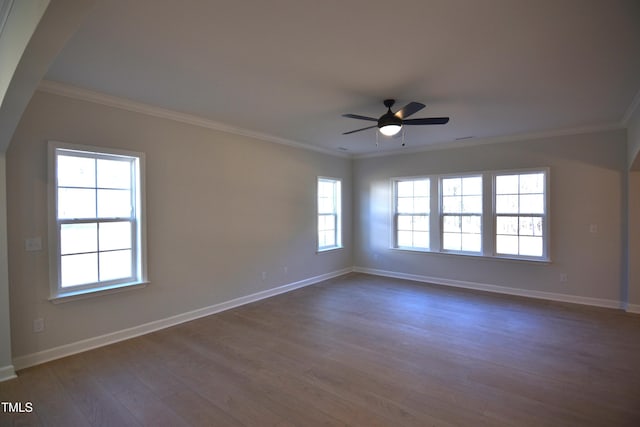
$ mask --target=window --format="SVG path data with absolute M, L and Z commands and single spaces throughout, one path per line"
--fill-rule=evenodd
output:
M 441 216 L 442 238 L 442 249 L 448 251 L 475 252 L 481 252 L 482 248 L 482 176 L 467 176 L 465 177 L 447 177 L 441 179 Z
M 341 247 L 341 181 L 337 179 L 327 178 L 318 178 L 318 195 L 317 204 L 318 216 L 317 220 L 318 224 L 318 250 L 321 251 L 333 249 Z
M 531 261 L 548 261 L 548 168 L 511 171 L 489 171 L 457 175 L 434 175 L 415 178 L 396 178 L 392 180 L 393 200 L 393 232 L 392 249 L 449 253 L 476 256 L 523 259 Z M 433 216 L 430 212 L 439 212 Z
M 146 280 L 142 184 L 144 159 L 142 154 L 55 143 L 50 143 L 51 180 L 50 207 L 52 222 L 50 239 L 52 259 L 52 271 L 51 286 L 53 299 L 113 289 L 141 283 Z
M 543 170 L 523 173 L 497 174 L 495 178 L 495 208 L 496 254 L 501 255 L 546 258 L 546 190 L 546 174 Z
M 429 179 L 421 178 L 413 180 L 399 180 L 395 181 L 395 208 L 394 213 L 395 235 L 396 236 L 395 247 L 411 249 L 420 249 L 424 250 L 429 249 L 429 245 L 430 183 Z

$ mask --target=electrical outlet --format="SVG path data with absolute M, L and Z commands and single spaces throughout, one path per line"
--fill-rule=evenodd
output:
M 45 318 L 37 318 L 33 320 L 33 331 L 34 333 L 38 333 L 43 332 L 45 328 L 44 319 Z
M 262 272 L 261 276 L 263 281 L 265 281 L 267 277 L 267 273 L 266 272 Z
M 288 267 L 286 266 L 284 266 L 283 271 L 284 269 L 284 274 L 287 275 L 288 273 Z
M 568 282 L 568 275 L 565 273 L 561 273 L 559 278 L 560 282 L 564 283 Z

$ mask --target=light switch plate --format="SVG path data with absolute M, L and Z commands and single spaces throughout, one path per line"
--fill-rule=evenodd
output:
M 29 238 L 25 239 L 25 250 L 28 251 L 38 251 L 42 250 L 42 241 L 41 237 L 31 237 L 33 238 Z

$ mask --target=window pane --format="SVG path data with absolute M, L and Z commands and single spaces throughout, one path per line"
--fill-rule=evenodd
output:
M 496 218 L 496 230 L 497 234 L 516 235 L 518 234 L 518 217 L 506 217 L 500 216 Z
M 397 196 L 400 197 L 413 197 L 413 181 L 401 181 L 397 182 Z
M 462 211 L 460 212 L 467 213 L 482 213 L 482 196 L 464 196 L 462 199 Z
M 446 232 L 461 232 L 461 220 L 459 216 L 455 216 L 447 215 L 443 217 L 443 231 Z
M 95 190 L 90 189 L 58 188 L 58 218 L 61 219 L 88 218 L 96 218 L 96 209 Z
M 518 194 L 519 186 L 519 175 L 502 175 L 496 177 L 496 194 Z
M 481 216 L 463 216 L 461 219 L 461 227 L 463 233 L 468 233 L 481 234 Z
M 535 195 L 524 195 L 520 196 L 520 213 L 533 213 L 540 214 L 544 213 L 544 198 L 542 194 L 537 194 Z
M 443 196 L 442 198 L 443 208 L 443 212 L 448 213 L 458 213 L 462 211 L 462 198 L 459 196 Z
M 98 189 L 98 216 L 102 218 L 124 218 L 132 216 L 131 192 L 128 190 L 104 190 Z
M 538 256 L 538 257 L 543 255 L 543 242 L 542 237 L 520 237 L 520 255 L 533 256 Z
M 412 217 L 404 215 L 400 215 L 397 219 L 397 226 L 398 230 L 411 230 L 413 222 L 412 221 Z
M 321 218 L 323 218 L 322 226 L 322 230 L 326 231 L 329 230 L 335 230 L 335 216 L 331 215 L 325 215 Z
M 461 250 L 461 234 L 457 233 L 448 233 L 444 232 L 443 235 L 443 248 L 446 250 Z
M 336 244 L 335 237 L 335 233 L 331 230 L 327 231 L 324 231 L 320 232 L 320 234 L 325 247 L 330 246 L 335 246 Z
M 429 247 L 429 236 L 428 232 L 414 232 L 413 235 L 413 246 L 419 248 L 425 248 L 425 249 Z
M 397 202 L 397 209 L 399 213 L 412 213 L 414 212 L 413 207 L 413 198 L 399 198 Z
M 413 229 L 416 231 L 425 231 L 425 232 L 429 230 L 429 217 L 427 216 L 414 216 L 413 219 Z
M 479 252 L 481 249 L 481 238 L 479 234 L 462 234 L 461 239 L 462 237 L 462 243 L 461 250 L 466 251 L 475 252 Z
M 468 177 L 463 179 L 462 186 L 462 195 L 482 195 L 482 177 Z
M 522 235 L 527 236 L 531 236 L 534 234 L 533 225 L 533 218 L 531 217 L 520 217 L 519 226 L 519 233 L 522 237 Z
M 100 281 L 112 280 L 131 277 L 132 275 L 132 255 L 131 250 L 123 250 L 121 251 L 116 251 L 100 253 Z
M 496 238 L 496 252 L 500 254 L 507 254 L 518 255 L 518 236 L 510 236 L 498 235 Z
M 320 198 L 318 202 L 318 209 L 319 213 L 333 213 L 333 199 L 325 198 Z
M 536 173 L 534 174 L 526 174 L 520 175 L 520 193 L 544 193 L 544 173 Z
M 532 217 L 533 227 L 533 232 L 534 236 L 543 236 L 543 222 L 542 217 Z
M 318 184 L 318 196 L 321 197 L 329 198 L 333 198 L 333 194 L 334 186 L 333 182 L 323 181 L 319 181 Z
M 426 180 L 420 180 L 414 181 L 414 196 L 427 197 L 429 197 L 430 193 L 430 182 L 427 178 Z
M 98 282 L 98 262 L 97 253 L 90 254 L 72 255 L 61 256 L 61 287 L 67 287 Z
M 95 187 L 95 160 L 90 158 L 62 155 L 57 155 L 57 185 L 64 187 Z
M 325 247 L 326 245 L 324 232 L 320 232 L 319 230 L 318 235 L 318 247 L 321 248 Z
M 412 240 L 412 232 L 410 231 L 398 231 L 397 236 L 397 245 L 400 247 L 411 247 L 413 243 Z
M 130 189 L 131 185 L 131 164 L 129 161 L 115 160 L 109 160 L 99 159 L 97 162 L 97 186 L 101 188 L 109 188 Z
M 74 254 L 86 252 L 95 252 L 98 248 L 98 244 L 97 223 L 90 223 L 88 224 L 62 224 L 60 231 L 60 239 L 61 255 Z
M 414 199 L 414 212 L 417 213 L 425 213 L 429 212 L 429 198 L 425 197 L 419 197 Z
M 505 213 L 518 213 L 518 195 L 496 195 L 496 213 L 502 214 Z
M 99 226 L 99 246 L 101 251 L 120 249 L 131 249 L 132 224 L 129 222 L 114 222 L 112 223 L 101 223 Z
M 446 178 L 442 180 L 442 195 L 447 196 L 462 195 L 462 182 L 461 178 Z

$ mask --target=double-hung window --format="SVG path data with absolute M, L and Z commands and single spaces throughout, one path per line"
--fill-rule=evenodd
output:
M 52 259 L 51 290 L 53 299 L 115 289 L 146 282 L 143 204 L 143 177 L 144 159 L 143 154 L 51 142 L 50 147 L 51 174 L 50 207 L 52 221 L 50 238 Z
M 482 252 L 482 210 L 483 206 L 482 193 L 482 175 L 476 176 L 441 177 L 441 212 L 442 250 L 449 251 L 477 253 Z
M 341 236 L 341 182 L 339 179 L 318 177 L 317 186 L 317 226 L 318 231 L 317 242 L 317 247 L 318 251 L 324 251 L 342 247 Z
M 546 241 L 546 171 L 532 171 L 530 172 L 495 174 L 495 205 L 496 255 L 502 255 L 522 257 L 547 258 Z
M 418 179 L 403 179 L 395 181 L 395 206 L 394 213 L 395 235 L 396 239 L 394 247 L 408 249 L 427 250 L 430 246 L 429 224 L 430 218 L 430 181 L 427 177 Z

